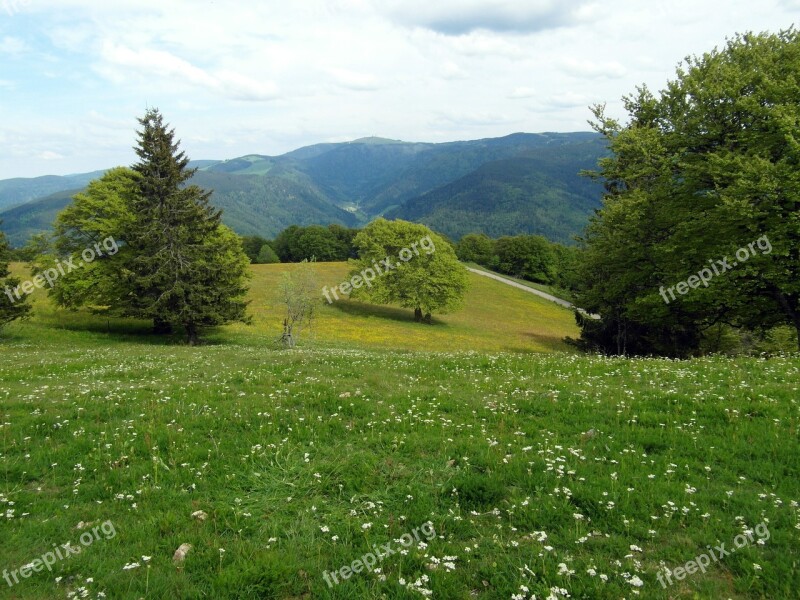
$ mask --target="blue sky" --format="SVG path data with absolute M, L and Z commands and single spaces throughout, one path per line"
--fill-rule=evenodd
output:
M 711 1 L 403 0 L 191 1 L 169 0 L 0 0 L 0 178 L 85 172 L 133 162 L 136 119 L 150 106 L 160 107 L 193 159 L 230 158 L 250 153 L 278 154 L 312 143 L 349 140 L 372 135 L 412 141 L 444 141 L 500 136 L 515 132 L 588 130 L 589 104 L 606 101 L 612 114 L 622 117 L 619 99 L 642 83 L 660 90 L 684 56 L 709 50 L 736 32 L 787 29 L 800 17 L 800 0 Z

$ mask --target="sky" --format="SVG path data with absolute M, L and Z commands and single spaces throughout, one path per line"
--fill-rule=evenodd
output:
M 375 136 L 412 141 L 438 142 L 503 136 L 514 132 L 587 131 L 591 104 L 606 102 L 610 116 L 624 118 L 620 99 L 641 84 L 660 91 L 684 57 L 709 51 L 737 32 L 787 29 L 800 19 L 800 0 L 602 0 L 249 0 L 0 0 L 0 179 L 86 172 L 133 163 L 137 120 L 150 107 L 159 107 L 192 159 L 225 159 L 250 154 L 277 155 L 306 145 Z

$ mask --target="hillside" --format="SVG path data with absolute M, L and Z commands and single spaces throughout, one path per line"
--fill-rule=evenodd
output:
M 597 206 L 597 199 L 601 192 L 600 185 L 578 174 L 583 169 L 590 168 L 603 149 L 599 139 L 564 148 L 538 149 L 517 157 L 487 163 L 464 177 L 409 201 L 386 214 L 387 218 L 399 218 L 423 223 L 455 239 L 471 232 L 482 232 L 494 237 L 516 233 L 540 234 L 554 241 L 570 243 L 573 236 L 582 230 L 589 216 Z
M 22 246 L 32 235 L 50 230 L 59 212 L 69 205 L 74 194 L 80 192 L 83 188 L 56 192 L 50 195 L 5 210 L 0 212 L 0 230 L 5 232 L 12 246 Z
M 240 234 L 259 234 L 270 237 L 291 224 L 334 223 L 353 226 L 384 214 L 424 220 L 450 235 L 460 235 L 484 226 L 495 235 L 536 231 L 563 242 L 581 231 L 590 212 L 599 205 L 600 191 L 577 176 L 578 170 L 592 168 L 605 150 L 595 133 L 520 133 L 498 138 L 437 144 L 404 142 L 379 138 L 366 138 L 347 143 L 318 144 L 274 157 L 252 154 L 225 161 L 194 161 L 199 170 L 193 182 L 214 191 L 213 202 L 225 211 L 223 220 Z M 83 176 L 0 181 L 0 226 L 14 245 L 21 245 L 32 232 L 46 230 L 63 202 L 63 192 L 79 188 L 99 173 Z M 8 206 L 21 202 L 25 203 L 8 211 Z
M 46 197 L 63 191 L 82 188 L 95 178 L 102 176 L 103 170 L 90 173 L 67 176 L 45 176 L 34 178 L 17 178 L 0 180 L 0 211 L 10 207 Z
M 463 310 L 447 315 L 434 315 L 434 326 L 422 326 L 414 322 L 412 311 L 390 306 L 379 306 L 346 300 L 330 304 L 322 303 L 310 339 L 313 343 L 336 346 L 421 351 L 469 350 L 533 352 L 571 351 L 563 341 L 566 336 L 575 337 L 578 333 L 572 311 L 504 284 L 470 273 L 470 287 Z M 282 273 L 297 267 L 289 264 L 252 265 L 248 311 L 253 317 L 253 325 L 230 325 L 217 331 L 256 343 L 270 343 L 280 335 L 284 308 L 281 303 L 280 286 Z M 53 308 L 44 291 L 38 290 L 33 294 L 35 317 L 31 322 L 15 323 L 2 331 L 15 332 L 17 328 L 39 330 L 46 336 L 49 327 L 77 330 L 87 328 L 94 329 L 99 322 L 103 327 L 113 327 L 120 332 L 134 333 L 148 330 L 148 325 L 125 319 L 98 320 L 87 311 L 72 312 Z M 350 268 L 346 263 L 317 263 L 320 285 L 334 286 L 345 280 Z M 24 266 L 16 262 L 11 268 L 21 279 L 29 276 Z

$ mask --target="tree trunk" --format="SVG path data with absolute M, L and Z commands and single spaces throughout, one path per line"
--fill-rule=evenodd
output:
M 187 342 L 190 346 L 194 346 L 199 345 L 199 339 L 197 327 L 195 323 L 187 323 L 185 326 L 187 337 Z
M 415 322 L 422 322 L 423 316 L 423 314 L 421 308 L 417 307 L 414 312 Z
M 284 330 L 281 339 L 281 340 L 285 348 L 292 349 L 294 348 L 296 344 L 293 335 L 293 326 L 289 322 L 288 318 L 284 320 L 283 326 Z
M 159 317 L 154 317 L 153 322 L 153 333 L 157 335 L 162 335 L 171 334 L 173 330 L 172 328 L 172 324 L 166 321 Z

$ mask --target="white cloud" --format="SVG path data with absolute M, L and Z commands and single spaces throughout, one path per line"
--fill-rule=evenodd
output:
M 525 99 L 535 97 L 540 94 L 536 89 L 529 87 L 518 87 L 513 90 L 509 96 L 509 98 L 514 99 Z
M 26 51 L 28 47 L 24 40 L 17 37 L 5 36 L 0 41 L 0 54 L 17 55 L 21 54 Z
M 46 161 L 59 160 L 64 158 L 64 156 L 58 153 L 51 151 L 44 151 L 39 154 L 38 157 L 39 158 Z
M 583 94 L 568 91 L 564 93 L 551 96 L 545 100 L 545 105 L 555 108 L 564 108 L 587 107 L 593 102 L 589 97 Z
M 117 71 L 119 67 L 127 68 L 143 77 L 151 78 L 155 76 L 172 82 L 179 81 L 195 86 L 201 87 L 236 100 L 250 100 L 261 101 L 274 99 L 277 94 L 277 86 L 271 82 L 259 82 L 235 72 L 224 70 L 214 73 L 210 73 L 177 56 L 165 51 L 144 48 L 136 50 L 106 41 L 102 50 L 103 66 L 102 73 L 114 80 L 119 81 L 126 76 Z
M 487 126 L 506 125 L 513 123 L 515 120 L 507 115 L 498 113 L 486 112 L 466 112 L 455 110 L 441 111 L 432 119 L 431 123 L 436 127 L 455 127 L 460 128 L 464 127 L 471 128 Z
M 619 62 L 615 61 L 597 62 L 589 59 L 565 58 L 560 62 L 560 66 L 563 71 L 575 77 L 582 78 L 619 78 L 623 77 L 627 74 L 627 70 Z
M 444 79 L 450 81 L 469 79 L 469 73 L 453 61 L 447 61 L 442 66 L 440 70 L 440 76 Z
M 355 91 L 374 91 L 380 89 L 381 85 L 377 79 L 372 75 L 340 68 L 333 68 L 328 71 L 337 85 Z
M 643 83 L 660 90 L 684 56 L 707 51 L 738 31 L 779 30 L 794 22 L 799 0 L 770 0 L 763 10 L 754 11 L 751 0 L 680 0 L 643 3 L 639 0 L 308 0 L 287 3 L 221 0 L 31 0 L 23 16 L 0 19 L 0 99 L 5 137 L 0 155 L 0 177 L 94 170 L 131 160 L 137 118 L 149 106 L 158 106 L 181 138 L 191 158 L 228 158 L 251 153 L 278 154 L 306 144 L 373 135 L 422 141 L 443 141 L 505 135 L 514 131 L 587 130 L 588 104 L 606 100 L 611 116 L 624 118 L 618 99 Z M 38 157 L 49 150 L 65 157 L 55 163 Z

